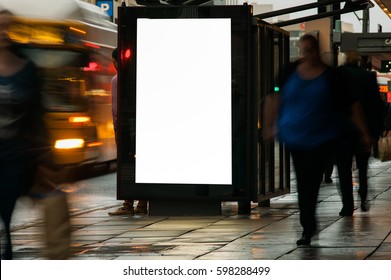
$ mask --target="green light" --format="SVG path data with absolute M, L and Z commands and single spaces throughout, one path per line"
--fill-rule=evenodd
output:
M 279 92 L 280 88 L 277 86 L 274 87 L 274 92 Z

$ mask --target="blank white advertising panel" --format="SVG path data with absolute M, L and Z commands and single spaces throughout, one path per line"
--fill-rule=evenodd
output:
M 231 82 L 231 19 L 141 19 L 137 20 L 136 88 L 136 183 L 199 184 L 232 184 Z

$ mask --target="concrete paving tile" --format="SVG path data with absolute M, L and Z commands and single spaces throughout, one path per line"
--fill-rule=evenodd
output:
M 70 258 L 70 260 L 92 260 L 90 261 L 97 260 L 112 260 L 116 258 L 118 256 L 112 256 L 112 258 L 108 259 L 106 255 L 105 257 L 94 255 L 96 256 L 86 255 L 72 255 Z
M 286 245 L 290 246 L 291 244 L 295 244 L 297 239 L 301 236 L 301 233 L 297 232 L 287 232 L 286 234 L 282 235 L 280 234 L 272 236 L 267 234 L 268 235 L 262 234 L 250 235 L 247 240 L 252 243 L 249 244 L 267 245 L 271 246 L 276 245 Z
M 139 230 L 134 230 L 123 233 L 117 236 L 120 237 L 128 237 L 132 238 L 139 237 L 139 238 L 146 237 L 175 237 L 180 236 L 186 233 L 188 231 L 178 230 L 180 231 L 172 230 L 157 230 L 159 231 L 154 230 L 150 230 L 138 229 Z
M 93 242 L 97 243 L 96 242 L 109 239 L 113 237 L 113 235 L 109 235 L 105 234 L 107 235 L 87 235 L 71 236 L 71 240 L 74 242 L 80 242 L 80 241 L 84 242 L 89 241 Z
M 214 236 L 196 237 L 181 237 L 181 241 L 182 240 L 187 243 L 215 243 L 220 242 L 224 243 L 231 242 L 236 239 L 239 238 L 235 235 L 226 235 L 222 237 Z
M 178 222 L 176 223 L 172 223 L 166 224 L 168 223 L 162 223 L 150 225 L 143 228 L 143 229 L 148 230 L 177 230 L 188 231 L 204 227 L 208 226 L 209 224 L 202 223 L 182 222 Z
M 253 215 L 251 215 L 248 220 L 241 219 L 241 220 L 230 217 L 228 217 L 223 220 L 217 222 L 213 224 L 213 226 L 217 226 L 236 227 L 240 227 L 245 226 L 253 228 L 261 227 L 268 224 L 281 219 L 281 217 L 276 218 L 270 217 L 261 216 L 257 217 Z
M 251 248 L 251 251 L 252 259 L 273 260 L 279 259 L 281 256 L 286 254 L 292 250 L 297 246 L 293 245 L 291 246 L 293 247 L 283 246 L 262 247 L 255 247 Z
M 294 243 L 288 245 L 284 244 L 280 245 L 276 245 L 252 243 L 237 243 L 233 242 L 214 251 L 215 252 L 251 252 L 252 258 L 250 259 L 276 259 L 285 254 L 297 248 L 296 244 Z
M 172 248 L 171 246 L 155 245 L 136 245 L 130 246 L 124 245 L 110 246 L 106 246 L 103 245 L 96 247 L 91 250 L 89 250 L 89 253 L 94 254 L 106 254 L 104 255 L 111 254 L 115 254 L 119 255 L 124 254 L 139 254 L 143 255 L 144 254 L 148 255 L 153 254 L 161 254 L 162 251 L 165 251 Z
M 17 251 L 13 253 L 13 258 L 17 260 L 35 260 L 44 259 L 44 255 L 43 254 L 38 252 L 39 251 L 25 252 L 27 251 L 20 252 L 22 251 Z
M 158 245 L 168 245 L 163 243 L 166 242 L 168 242 L 173 240 L 176 238 L 174 237 L 141 237 L 139 238 L 127 238 L 127 243 L 131 245 L 146 244 L 148 244 L 153 245 L 151 244 Z M 120 238 L 114 238 L 107 241 L 108 242 L 116 241 Z
M 115 258 L 113 259 L 116 260 L 193 260 L 193 256 L 187 255 L 189 256 L 183 255 L 178 256 L 172 255 L 153 255 L 149 256 L 141 255 L 122 255 Z
M 352 235 L 331 235 L 322 234 L 322 232 L 319 238 L 319 243 L 321 246 L 330 247 L 342 247 L 346 246 L 350 247 L 361 246 L 363 247 L 368 246 L 372 246 L 376 247 L 376 246 L 380 245 L 384 238 L 380 238 L 376 239 L 372 237 L 369 235 L 356 235 L 358 234 Z
M 280 257 L 279 259 L 284 260 L 364 260 L 370 253 L 374 251 L 376 247 L 320 247 L 308 246 L 306 247 L 299 247 L 291 252 Z
M 71 217 L 70 221 L 71 225 L 89 225 L 94 224 L 105 221 L 107 219 L 105 218 L 92 218 L 87 216 L 83 217 L 78 216 L 76 217 Z
M 11 238 L 16 241 L 19 240 L 34 240 L 38 238 L 40 238 L 44 236 L 44 234 L 43 229 L 41 232 L 27 233 L 29 232 L 19 233 L 12 234 Z
M 191 221 L 203 223 L 213 223 L 222 219 L 223 219 L 224 216 L 171 216 L 166 219 L 167 222 L 172 221 L 183 221 L 183 220 L 187 221 Z
M 72 232 L 72 234 L 75 238 L 79 236 L 89 236 L 93 235 L 100 236 L 100 235 L 105 236 L 103 235 L 109 236 L 114 235 L 119 235 L 125 232 L 127 232 L 127 230 L 121 229 L 112 229 L 112 228 L 104 230 L 89 230 L 84 228 Z
M 225 236 L 235 236 L 239 237 L 244 236 L 251 233 L 253 231 L 251 230 L 234 228 L 233 230 L 229 230 L 219 231 L 207 228 L 202 228 L 204 229 L 198 229 L 185 234 L 180 237 L 187 238 L 209 236 L 217 237 L 218 236 L 224 237 Z
M 15 236 L 27 234 L 27 235 L 34 234 L 40 234 L 42 233 L 44 229 L 44 225 L 43 224 L 41 225 L 37 225 L 25 228 L 22 228 L 12 233 L 14 234 L 11 235 Z
M 253 233 L 258 233 L 262 234 L 271 233 L 271 232 L 276 233 L 298 231 L 302 231 L 302 229 L 297 219 L 295 218 L 287 218 L 268 225 L 263 227 L 258 230 L 257 230 Z
M 377 251 L 376 249 L 376 253 L 379 252 L 383 253 L 386 252 L 391 255 L 391 244 L 384 244 L 383 242 L 383 246 L 382 244 L 378 249 Z
M 198 244 L 197 246 L 189 245 L 183 245 L 175 246 L 174 248 L 168 249 L 162 252 L 162 255 L 166 256 L 167 255 L 174 255 L 179 256 L 183 255 L 188 256 L 193 256 L 193 258 L 195 258 L 208 253 L 217 249 L 221 247 L 221 246 L 210 244 Z
M 367 260 L 391 260 L 391 254 L 387 252 L 375 252 L 375 253 L 367 258 Z
M 197 260 L 248 260 L 253 259 L 252 257 L 252 253 L 247 251 L 241 252 L 224 252 L 214 251 L 197 258 Z

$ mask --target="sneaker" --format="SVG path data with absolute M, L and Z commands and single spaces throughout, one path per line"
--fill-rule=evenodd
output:
M 147 204 L 139 205 L 139 203 L 136 207 L 134 212 L 138 214 L 147 214 L 148 212 L 147 208 Z
M 117 209 L 113 212 L 109 212 L 108 215 L 112 216 L 119 215 L 134 215 L 135 212 L 133 207 L 129 208 L 121 207 Z

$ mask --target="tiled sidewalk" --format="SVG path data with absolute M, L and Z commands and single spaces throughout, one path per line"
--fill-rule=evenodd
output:
M 317 209 L 320 233 L 314 237 L 311 246 L 297 247 L 295 243 L 301 234 L 294 179 L 291 194 L 272 199 L 270 207 L 258 207 L 254 204 L 250 215 L 238 215 L 236 203 L 223 203 L 221 216 L 176 217 L 140 216 L 107 216 L 108 208 L 88 212 L 72 217 L 72 259 L 102 260 L 126 260 L 130 259 L 167 260 L 173 259 L 184 260 L 209 260 L 242 259 L 247 260 L 260 259 L 275 260 L 279 259 L 292 260 L 314 259 L 347 260 L 391 260 L 391 162 L 382 163 L 375 160 L 370 166 L 369 176 L 371 208 L 369 212 L 361 212 L 358 201 L 357 188 L 354 187 L 357 208 L 353 217 L 340 217 L 338 213 L 341 207 L 341 201 L 335 183 L 322 185 Z M 38 223 L 13 231 L 14 259 L 43 259 L 42 224 Z

